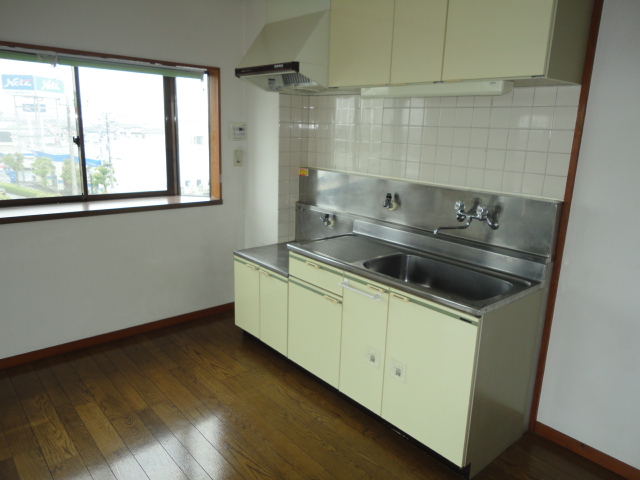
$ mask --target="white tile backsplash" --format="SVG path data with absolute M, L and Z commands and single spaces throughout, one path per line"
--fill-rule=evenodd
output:
M 293 206 L 298 194 L 298 171 L 300 166 L 311 166 L 379 175 L 452 186 L 563 199 L 580 94 L 580 86 L 520 87 L 503 96 L 384 99 L 362 99 L 358 96 L 280 96 L 279 242 L 293 239 L 295 227 Z

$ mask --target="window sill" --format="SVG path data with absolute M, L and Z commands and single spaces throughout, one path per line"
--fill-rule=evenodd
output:
M 83 202 L 64 203 L 41 205 L 8 207 L 0 208 L 0 224 L 4 224 L 92 216 L 117 214 L 191 207 L 223 204 L 222 200 L 205 197 L 183 196 L 160 196 L 139 198 Z

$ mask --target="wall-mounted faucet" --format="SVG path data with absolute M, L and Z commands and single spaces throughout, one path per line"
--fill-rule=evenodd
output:
M 391 193 L 387 193 L 385 200 L 383 204 L 383 208 L 387 208 L 392 211 L 397 209 L 398 205 L 398 204 L 394 199 L 392 194 Z
M 468 212 L 464 212 L 464 202 L 458 200 L 455 205 L 456 215 L 456 219 L 458 222 L 462 222 L 466 220 L 465 224 L 460 226 L 444 227 L 439 227 L 434 230 L 433 234 L 438 234 L 440 230 L 451 229 L 465 229 L 469 227 L 473 219 L 476 219 L 482 221 L 486 221 L 489 227 L 494 230 L 498 229 L 499 225 L 497 218 L 497 209 L 495 209 L 493 215 L 489 214 L 487 206 L 482 205 L 478 205 L 472 210 Z
M 327 213 L 323 216 L 320 217 L 322 220 L 325 226 L 330 227 L 334 225 L 335 221 L 335 217 L 332 215 Z

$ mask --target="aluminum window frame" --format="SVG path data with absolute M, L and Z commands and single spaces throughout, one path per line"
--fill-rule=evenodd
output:
M 4 200 L 0 200 L 0 209 L 23 206 L 43 206 L 64 203 L 78 203 L 83 204 L 94 202 L 159 197 L 159 204 L 164 204 L 163 199 L 178 197 L 193 199 L 195 197 L 180 194 L 178 138 L 177 101 L 175 77 L 182 76 L 193 78 L 199 74 L 207 81 L 208 101 L 209 163 L 209 197 L 199 197 L 203 202 L 186 202 L 185 205 L 222 204 L 221 173 L 220 95 L 220 69 L 216 67 L 168 62 L 164 61 L 91 52 L 13 43 L 0 41 L 0 51 L 14 53 L 14 59 L 18 59 L 22 55 L 38 55 L 74 68 L 74 98 L 77 113 L 78 134 L 80 138 L 78 153 L 83 184 L 83 194 L 74 195 Z M 126 71 L 161 74 L 163 78 L 163 100 L 165 120 L 165 142 L 167 189 L 161 191 L 91 194 L 86 186 L 88 182 L 84 149 L 84 140 L 78 69 L 82 65 L 97 68 L 106 68 Z M 167 202 L 173 204 L 182 202 Z

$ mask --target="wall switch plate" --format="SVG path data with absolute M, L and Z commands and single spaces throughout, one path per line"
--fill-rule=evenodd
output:
M 246 132 L 247 127 L 246 123 L 230 123 L 230 139 L 234 141 L 241 141 L 247 139 L 247 130 Z
M 235 149 L 234 152 L 233 162 L 234 166 L 242 166 L 242 161 L 243 157 L 242 153 L 243 153 L 241 149 Z
M 402 383 L 406 383 L 406 365 L 394 359 L 391 359 L 390 364 L 390 372 L 391 376 Z
M 380 353 L 379 350 L 375 349 L 371 347 L 367 346 L 365 350 L 365 361 L 369 364 L 376 368 L 379 368 Z

